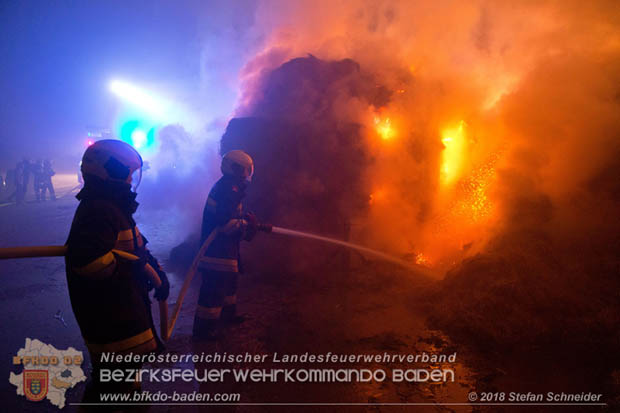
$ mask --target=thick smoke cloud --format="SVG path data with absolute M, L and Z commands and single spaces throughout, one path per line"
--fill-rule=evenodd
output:
M 619 13 L 614 2 L 581 3 L 556 1 L 511 3 L 483 1 L 462 3 L 439 2 L 269 2 L 260 2 L 233 26 L 232 33 L 216 31 L 205 49 L 205 68 L 217 68 L 219 60 L 209 51 L 218 35 L 244 50 L 240 95 L 234 116 L 275 117 L 319 122 L 325 109 L 333 120 L 361 124 L 363 145 L 373 160 L 359 171 L 359 182 L 365 187 L 368 209 L 352 218 L 364 227 L 353 239 L 394 253 L 418 257 L 441 272 L 463 259 L 488 250 L 497 239 L 503 239 L 516 228 L 535 228 L 547 221 L 550 232 L 562 239 L 565 233 L 580 234 L 584 227 L 602 226 L 597 217 L 580 217 L 588 212 L 575 210 L 575 199 L 582 199 L 581 205 L 600 205 L 587 186 L 599 181 L 618 153 L 618 89 Z M 288 95 L 274 113 L 279 97 L 268 81 L 273 71 L 289 60 L 310 54 L 325 62 L 350 59 L 359 66 L 367 91 L 352 93 L 346 84 L 333 86 L 324 98 L 329 107 L 312 109 Z M 448 184 L 443 177 L 448 149 L 445 136 L 461 128 L 464 139 L 457 149 L 460 154 L 450 165 L 453 176 Z M 300 73 L 298 85 L 293 80 L 290 94 L 322 96 Z M 383 141 L 376 132 L 388 122 L 395 136 Z M 369 89 L 376 91 L 377 98 L 367 99 Z M 208 146 L 212 154 L 218 149 L 214 143 Z
M 567 331 L 602 332 L 613 331 L 619 311 L 610 292 L 618 289 L 619 199 L 620 70 L 620 11 L 614 2 L 585 3 L 576 1 L 510 2 L 332 2 L 268 2 L 257 9 L 256 24 L 273 28 L 262 51 L 244 67 L 243 94 L 235 115 L 270 117 L 263 106 L 275 107 L 267 87 L 271 75 L 284 62 L 309 53 L 325 61 L 354 60 L 370 84 L 387 91 L 385 102 L 370 102 L 350 93 L 328 96 L 331 117 L 365 126 L 364 143 L 373 160 L 360 171 L 359 180 L 367 187 L 369 209 L 352 218 L 361 222 L 366 230 L 352 236 L 359 241 L 418 259 L 434 268 L 439 275 L 449 269 L 439 301 L 444 310 L 437 313 L 437 322 L 455 333 L 463 325 L 491 340 L 508 342 L 533 341 L 550 332 Z M 320 111 L 298 105 L 282 108 L 276 116 L 321 121 Z M 296 87 L 307 92 L 307 82 L 300 75 Z M 380 139 L 389 123 L 389 139 Z M 484 318 L 486 327 L 476 322 Z
M 154 209 L 178 216 L 177 230 L 184 236 L 196 233 L 200 226 L 203 206 L 210 188 L 219 176 L 219 141 L 235 107 L 239 91 L 238 73 L 260 46 L 266 29 L 255 23 L 256 1 L 238 1 L 234 6 L 228 1 L 219 0 L 206 2 L 192 0 L 184 3 L 185 11 L 180 18 L 170 17 L 170 21 L 182 26 L 195 37 L 183 39 L 188 43 L 178 46 L 188 54 L 184 55 L 186 70 L 191 76 L 172 73 L 160 78 L 167 80 L 154 85 L 140 85 L 155 91 L 170 102 L 172 108 L 160 122 L 157 139 L 158 145 L 155 150 L 143 154 L 149 164 L 138 192 L 142 210 Z M 166 14 L 167 6 L 152 6 Z M 171 5 L 171 9 L 178 9 L 179 5 Z M 193 15 L 189 19 L 184 13 Z
M 241 116 L 259 111 L 251 106 L 264 100 L 264 81 L 270 72 L 288 59 L 309 54 L 325 60 L 353 59 L 373 83 L 390 91 L 386 103 L 370 106 L 350 96 L 332 110 L 344 121 L 356 121 L 372 129 L 373 119 L 388 117 L 397 134 L 392 141 L 382 142 L 375 136 L 368 136 L 368 146 L 375 154 L 375 163 L 360 179 L 368 182 L 368 193 L 375 196 L 368 223 L 372 230 L 366 242 L 401 253 L 425 253 L 438 265 L 451 265 L 457 257 L 479 253 L 488 241 L 511 226 L 514 211 L 524 193 L 530 192 L 547 198 L 554 213 L 550 219 L 559 220 L 568 198 L 578 195 L 587 181 L 603 171 L 617 153 L 618 115 L 618 89 L 619 13 L 613 2 L 590 4 L 575 2 L 500 3 L 496 2 L 370 2 L 283 2 L 276 8 L 272 2 L 261 4 L 256 13 L 257 24 L 273 28 L 263 51 L 247 64 L 243 74 L 244 94 L 236 114 Z M 467 136 L 457 184 L 450 189 L 441 188 L 442 131 L 456 128 L 462 120 Z M 487 165 L 492 165 L 493 175 L 483 183 L 487 213 L 483 218 L 470 210 L 462 190 Z M 310 115 L 301 108 L 290 108 L 290 112 L 301 117 Z

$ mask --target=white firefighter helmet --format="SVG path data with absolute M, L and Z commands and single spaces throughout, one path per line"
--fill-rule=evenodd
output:
M 86 181 L 88 175 L 92 175 L 100 178 L 105 181 L 127 182 L 132 184 L 134 191 L 141 181 L 141 176 L 143 161 L 139 153 L 131 145 L 119 140 L 110 139 L 100 140 L 95 142 L 87 148 L 82 158 L 81 167 L 82 175 Z
M 242 178 L 250 182 L 254 171 L 254 164 L 252 158 L 245 152 L 241 150 L 232 150 L 223 155 L 222 159 L 221 170 L 224 175 L 227 175 Z

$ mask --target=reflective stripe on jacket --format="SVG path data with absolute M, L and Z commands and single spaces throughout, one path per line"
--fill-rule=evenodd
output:
M 232 178 L 224 175 L 212 188 L 207 199 L 203 213 L 202 232 L 202 243 L 215 228 L 219 227 L 218 233 L 199 263 L 199 269 L 228 272 L 239 272 L 239 244 L 245 233 L 248 224 L 243 218 L 241 201 L 245 195 L 245 185 Z

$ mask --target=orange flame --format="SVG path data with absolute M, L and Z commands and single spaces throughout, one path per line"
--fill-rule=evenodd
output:
M 375 130 L 383 140 L 389 140 L 394 137 L 396 133 L 392 126 L 391 121 L 389 117 L 384 118 L 383 121 L 380 117 L 376 116 L 374 118 Z
M 415 262 L 416 264 L 428 267 L 430 267 L 430 262 L 428 258 L 422 253 L 417 253 L 415 256 Z
M 445 187 L 457 181 L 461 174 L 464 165 L 466 145 L 465 122 L 461 120 L 456 128 L 445 129 L 442 133 L 442 142 L 445 147 L 442 154 L 441 168 L 440 172 L 441 182 Z
M 486 218 L 490 217 L 492 210 L 492 203 L 487 195 L 488 189 L 492 182 L 496 174 L 495 165 L 499 157 L 499 153 L 495 153 L 488 161 L 474 169 L 459 185 L 460 199 L 454 207 L 453 213 L 465 217 L 472 223 L 479 222 Z

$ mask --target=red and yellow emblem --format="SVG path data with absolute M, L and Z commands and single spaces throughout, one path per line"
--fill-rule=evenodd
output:
M 44 399 L 48 392 L 48 370 L 23 370 L 23 389 L 26 398 L 31 401 L 40 401 Z

